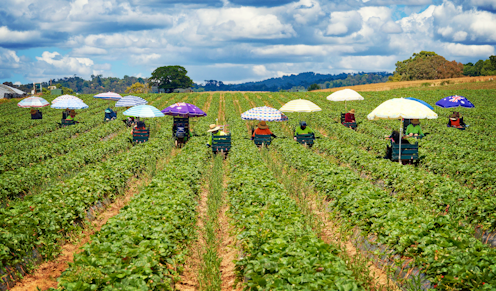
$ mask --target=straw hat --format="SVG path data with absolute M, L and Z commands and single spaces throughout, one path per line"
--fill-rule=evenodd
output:
M 351 109 L 349 112 L 349 113 L 354 114 L 355 114 L 355 109 Z
M 411 122 L 411 124 L 418 125 L 420 123 L 419 120 L 420 119 L 412 119 Z
M 35 109 L 31 109 L 30 111 L 31 115 L 33 115 L 37 113 L 37 110 Z
M 265 121 L 262 121 L 256 126 L 260 129 L 268 129 L 268 126 Z
M 458 118 L 458 116 L 454 113 L 450 115 L 449 118 L 451 120 L 456 121 Z
M 212 132 L 217 131 L 221 129 L 220 127 L 214 124 L 210 124 L 209 128 L 210 126 L 210 129 L 206 132 Z
M 69 114 L 72 115 L 76 115 L 76 114 L 75 110 L 70 110 Z

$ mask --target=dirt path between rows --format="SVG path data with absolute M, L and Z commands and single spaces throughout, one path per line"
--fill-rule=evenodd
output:
M 42 263 L 35 272 L 27 275 L 13 287 L 9 291 L 31 291 L 44 290 L 57 287 L 57 278 L 68 268 L 68 264 L 73 262 L 74 255 L 82 251 L 81 247 L 91 242 L 91 236 L 100 230 L 107 222 L 111 218 L 118 214 L 121 208 L 127 205 L 134 195 L 138 193 L 152 181 L 151 175 L 141 174 L 139 178 L 133 176 L 128 183 L 128 189 L 123 196 L 119 197 L 113 202 L 91 222 L 90 226 L 86 227 L 77 237 L 75 243 L 74 241 L 67 243 L 62 246 L 60 255 L 54 260 Z M 164 159 L 157 162 L 157 171 L 162 170 L 165 164 L 180 151 L 173 148 L 170 155 Z

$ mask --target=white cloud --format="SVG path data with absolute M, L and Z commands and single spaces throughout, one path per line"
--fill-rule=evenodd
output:
M 398 60 L 396 56 L 348 56 L 341 58 L 339 64 L 341 68 L 346 69 L 358 71 L 361 70 L 378 72 L 376 71 L 387 71 L 391 69 Z
M 19 86 L 23 84 L 19 81 L 17 81 L 12 84 Z
M 495 48 L 490 45 L 467 45 L 455 43 L 449 43 L 445 45 L 446 50 L 453 56 L 476 57 L 485 59 L 489 56 L 495 54 Z
M 108 53 L 107 50 L 101 48 L 86 46 L 82 46 L 84 47 L 79 47 L 74 49 L 72 52 L 73 55 L 77 56 L 96 55 L 104 55 Z
M 343 46 L 321 45 L 312 46 L 308 45 L 276 45 L 274 46 L 268 46 L 260 48 L 254 48 L 252 51 L 254 54 L 262 56 L 271 56 L 275 57 L 286 56 L 324 56 L 328 55 L 332 53 L 341 52 L 353 52 L 353 47 L 349 46 Z
M 156 53 L 153 53 L 149 54 L 131 55 L 131 60 L 134 64 L 138 64 L 142 65 L 145 64 L 149 64 L 158 60 L 161 58 L 161 55 Z
M 257 65 L 253 66 L 253 72 L 258 75 L 261 76 L 263 76 L 267 75 L 268 72 L 265 66 L 263 65 Z
M 15 31 L 11 30 L 6 26 L 1 26 L 0 29 L 0 44 L 5 43 L 26 43 L 36 41 L 40 39 L 39 34 L 38 32 L 34 31 Z
M 328 35 L 336 35 L 336 36 L 348 34 L 355 32 L 361 29 L 362 23 L 362 16 L 356 11 L 349 11 L 345 12 L 335 12 L 331 13 L 331 18 L 330 23 L 327 28 L 326 33 Z

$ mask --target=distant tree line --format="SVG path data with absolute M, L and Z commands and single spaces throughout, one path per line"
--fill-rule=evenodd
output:
M 313 84 L 317 84 L 321 88 L 330 88 L 363 84 L 386 82 L 391 74 L 386 72 L 368 73 L 347 74 L 343 73 L 335 75 L 331 74 L 317 74 L 313 72 L 306 72 L 295 75 L 294 74 L 277 78 L 271 78 L 263 81 L 242 83 L 240 84 L 225 84 L 224 82 L 215 80 L 205 80 L 205 83 L 201 84 L 194 84 L 193 88 L 197 91 L 270 91 L 274 92 L 284 90 L 290 90 L 299 87 L 307 88 Z
M 121 79 L 116 77 L 102 77 L 102 75 L 91 75 L 91 80 L 85 80 L 75 75 L 72 77 L 66 77 L 58 79 L 51 79 L 52 86 L 66 87 L 78 93 L 89 94 L 94 94 L 111 91 L 118 93 L 125 93 L 126 89 L 136 83 L 146 84 L 147 78 L 125 76 Z M 31 84 L 19 85 L 19 89 L 29 93 L 34 86 Z M 42 82 L 42 87 L 47 89 L 51 82 Z
M 463 71 L 463 75 L 470 76 L 489 76 L 496 75 L 496 55 L 492 55 L 486 60 L 480 60 L 478 61 L 474 64 L 470 62 L 466 64 L 464 64 Z

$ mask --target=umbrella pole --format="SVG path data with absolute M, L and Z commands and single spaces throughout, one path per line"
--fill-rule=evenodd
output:
M 400 165 L 401 163 L 401 144 L 403 132 L 403 119 L 401 119 L 400 126 L 399 143 L 399 152 L 398 161 Z
M 345 112 L 347 112 L 347 104 L 345 99 Z

